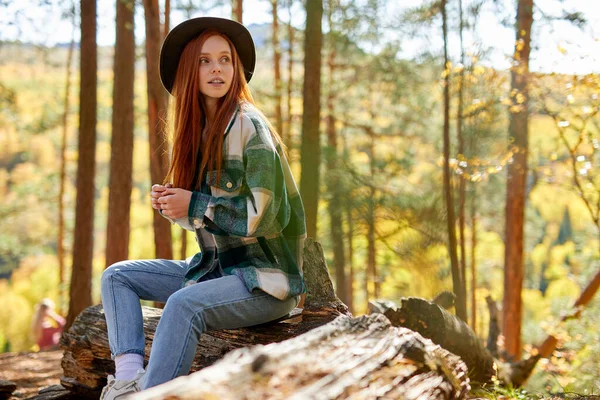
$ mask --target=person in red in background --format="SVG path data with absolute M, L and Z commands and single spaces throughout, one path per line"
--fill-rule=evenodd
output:
M 45 297 L 36 307 L 36 310 L 32 322 L 32 326 L 31 330 L 32 336 L 38 346 L 40 351 L 47 350 L 57 349 L 64 325 L 65 325 L 65 319 L 54 311 L 54 305 L 53 301 Z

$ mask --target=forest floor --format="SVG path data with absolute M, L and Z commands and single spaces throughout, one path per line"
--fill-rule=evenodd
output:
M 6 380 L 14 382 L 18 387 L 8 400 L 26 399 L 37 395 L 41 389 L 54 385 L 60 384 L 60 378 L 62 374 L 61 361 L 63 353 L 62 349 L 61 350 L 48 351 L 28 353 L 0 353 L 0 380 Z M 540 396 L 529 396 L 521 394 L 515 396 L 507 395 L 507 393 L 490 393 L 489 397 L 484 398 L 476 397 L 468 397 L 472 400 L 483 400 L 490 399 L 501 400 L 516 399 L 520 400 L 531 399 L 540 399 Z M 564 399 L 575 400 L 600 400 L 600 396 L 569 396 L 567 397 L 543 397 L 543 399 L 554 400 L 560 400 Z
M 60 384 L 60 378 L 62 374 L 61 363 L 61 359 L 63 354 L 63 350 L 55 350 L 30 353 L 0 353 L 0 380 L 6 380 L 14 382 L 18 387 L 9 399 L 25 399 L 37 395 L 39 390 L 52 385 L 56 385 Z

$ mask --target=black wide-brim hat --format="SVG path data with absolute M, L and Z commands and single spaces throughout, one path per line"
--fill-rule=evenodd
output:
M 229 38 L 234 45 L 244 69 L 246 81 L 250 81 L 254 72 L 256 61 L 256 54 L 254 42 L 250 33 L 243 25 L 235 21 L 223 18 L 211 17 L 201 17 L 184 21 L 171 30 L 164 40 L 161 50 L 160 57 L 160 75 L 163 86 L 171 94 L 180 58 L 185 47 L 191 40 L 197 37 L 206 29 L 213 29 L 223 34 Z

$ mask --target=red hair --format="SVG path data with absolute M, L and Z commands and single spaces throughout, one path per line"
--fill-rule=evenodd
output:
M 173 119 L 173 148 L 171 164 L 165 182 L 172 182 L 173 186 L 189 190 L 198 190 L 207 171 L 213 168 L 220 172 L 222 162 L 224 133 L 230 120 L 238 105 L 243 102 L 255 104 L 246 80 L 242 63 L 233 44 L 228 37 L 215 30 L 206 30 L 186 45 L 180 59 L 173 85 L 174 106 Z M 215 35 L 221 36 L 227 41 L 230 47 L 234 71 L 232 83 L 226 95 L 218 100 L 214 119 L 209 127 L 205 141 L 202 147 L 202 133 L 206 125 L 206 112 L 200 88 L 200 56 L 202 48 L 207 39 Z M 196 176 L 196 169 L 200 170 Z

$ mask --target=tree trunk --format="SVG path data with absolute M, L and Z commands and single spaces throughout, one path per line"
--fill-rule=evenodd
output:
M 163 37 L 166 37 L 169 32 L 170 28 L 170 8 L 171 10 L 170 4 L 170 0 L 165 0 L 164 22 Z
M 116 4 L 116 39 L 114 61 L 113 99 L 112 130 L 109 187 L 108 216 L 106 232 L 106 250 L 105 267 L 107 268 L 114 263 L 128 259 L 128 254 L 130 231 L 130 214 L 132 182 L 133 137 L 134 125 L 134 76 L 135 54 L 134 21 L 134 10 L 135 4 L 133 0 L 118 0 Z
M 513 164 L 508 164 L 505 219 L 505 258 L 504 281 L 503 318 L 503 333 L 505 337 L 505 351 L 515 359 L 520 359 L 522 349 L 521 340 L 522 306 L 521 294 L 524 272 L 523 267 L 524 221 L 526 189 L 528 142 L 528 82 L 531 29 L 533 18 L 533 0 L 519 0 L 517 14 L 517 25 L 515 55 L 515 63 L 511 71 L 511 96 L 514 105 L 510 107 L 509 140 L 513 147 Z
M 75 43 L 74 34 L 75 36 L 75 10 L 73 5 L 71 10 L 72 24 L 72 28 L 71 41 L 68 50 L 66 68 L 65 95 L 64 100 L 64 109 L 62 119 L 62 123 L 60 171 L 60 181 L 58 201 L 58 209 L 59 213 L 57 247 L 57 255 L 59 267 L 59 279 L 58 283 L 59 299 L 57 311 L 59 314 L 63 314 L 66 306 L 66 300 L 64 291 L 65 287 L 65 255 L 64 238 L 65 234 L 64 211 L 65 206 L 64 202 L 66 178 L 66 154 L 68 130 L 68 118 L 70 107 L 70 101 L 69 97 L 71 85 L 71 69 Z
M 470 266 L 471 274 L 471 313 L 472 323 L 471 325 L 475 333 L 477 333 L 477 311 L 476 292 L 477 288 L 476 279 L 476 257 L 477 235 L 476 195 L 476 184 L 472 183 L 471 204 L 471 262 Z
M 149 137 L 150 153 L 150 170 L 152 183 L 162 183 L 168 172 L 168 144 L 166 138 L 164 121 L 167 110 L 167 94 L 161 84 L 159 74 L 159 52 L 161 39 L 160 24 L 158 0 L 144 0 L 146 44 L 146 58 L 147 80 Z M 171 224 L 157 212 L 153 212 L 153 221 L 155 252 L 156 258 L 173 259 Z
M 287 25 L 288 51 L 288 70 L 287 93 L 287 121 L 285 133 L 282 133 L 282 138 L 285 144 L 290 147 L 292 143 L 291 141 L 292 123 L 293 118 L 291 102 L 292 98 L 293 80 L 293 61 L 294 29 L 291 21 L 293 20 L 292 12 L 293 0 L 288 0 L 288 14 L 289 22 Z
M 281 63 L 281 55 L 279 39 L 278 0 L 271 0 L 273 17 L 272 28 L 273 61 L 274 65 L 275 95 L 275 110 L 276 128 L 277 132 L 281 134 L 283 131 L 282 104 L 282 89 L 280 65 Z
M 460 268 L 462 280 L 461 288 L 462 292 L 456 299 L 464 298 L 465 321 L 468 321 L 466 312 L 467 296 L 466 258 L 465 221 L 466 184 L 463 174 L 459 178 L 459 230 L 460 250 L 461 254 L 460 261 Z M 462 68 L 459 75 L 457 115 L 457 135 L 459 160 L 465 156 L 465 149 L 462 125 L 463 119 L 464 76 L 465 52 L 464 54 L 463 32 L 464 26 L 462 4 L 462 0 L 459 0 L 459 30 Z
M 345 190 L 343 196 L 344 197 L 343 204 L 347 226 L 346 239 L 348 252 L 346 257 L 348 268 L 347 291 L 347 296 L 348 302 L 346 303 L 351 313 L 354 313 L 354 289 L 353 291 L 354 277 L 353 259 L 354 249 L 353 243 L 354 228 L 352 210 L 352 206 L 351 193 L 347 190 Z M 349 155 L 347 139 L 342 135 L 343 143 L 344 159 L 348 159 Z
M 213 363 L 230 350 L 256 344 L 266 344 L 291 338 L 331 321 L 340 315 L 349 315 L 347 307 L 335 296 L 321 246 L 309 239 L 306 244 L 304 254 L 304 275 L 308 293 L 300 321 L 291 320 L 286 323 L 270 323 L 249 328 L 214 331 L 201 336 L 192 370 L 195 371 Z M 106 374 L 114 372 L 114 363 L 111 359 L 103 310 L 99 305 L 87 309 L 77 320 L 70 330 L 64 333 L 61 339 L 61 347 L 66 351 L 61 364 L 65 373 L 60 382 L 66 387 L 81 396 L 96 396 L 106 381 Z M 154 332 L 162 311 L 158 309 L 143 307 L 144 321 L 144 328 L 146 336 L 146 355 L 149 355 Z
M 498 310 L 496 302 L 494 301 L 492 297 L 488 295 L 486 298 L 486 302 L 488 307 L 489 317 L 489 325 L 487 343 L 486 347 L 494 357 L 498 357 L 498 352 L 497 341 L 500 334 L 499 324 L 498 317 Z
M 326 325 L 289 340 L 264 347 L 237 350 L 218 363 L 195 374 L 134 395 L 131 399 L 182 398 L 191 399 L 215 398 L 313 399 L 381 398 L 414 400 L 419 399 L 464 399 L 470 389 L 466 365 L 456 356 L 405 328 L 394 328 L 383 315 L 372 315 L 357 318 L 341 317 Z
M 367 277 L 366 283 L 371 283 L 373 288 L 373 298 L 375 299 L 379 298 L 380 288 L 379 278 L 377 273 L 376 258 L 375 227 L 376 222 L 375 211 L 375 205 L 376 189 L 374 184 L 375 174 L 375 134 L 369 129 L 369 151 L 370 175 L 369 196 L 367 202 L 367 213 L 366 217 L 367 221 Z M 368 304 L 369 297 L 365 299 Z
M 490 353 L 483 347 L 479 339 L 464 321 L 451 314 L 437 304 L 418 298 L 405 298 L 397 305 L 389 301 L 376 303 L 375 312 L 382 312 L 391 322 L 395 326 L 401 326 L 418 332 L 426 338 L 430 339 L 444 348 L 461 357 L 469 369 L 469 377 L 473 382 L 484 383 L 491 382 L 492 376 L 495 376 L 494 360 Z
M 97 95 L 97 54 L 96 31 L 96 0 L 81 0 L 80 84 L 80 118 L 79 125 L 76 214 L 73 250 L 72 272 L 69 299 L 69 309 L 65 329 L 69 327 L 81 311 L 92 304 L 91 289 L 93 251 L 94 216 L 94 189 L 95 167 Z
M 243 0 L 232 0 L 232 19 L 240 23 L 241 25 L 243 22 Z
M 462 358 L 469 370 L 470 381 L 479 384 L 491 384 L 495 379 L 508 386 L 519 387 L 524 383 L 539 359 L 539 355 L 520 361 L 512 363 L 503 362 L 493 357 L 491 353 L 482 345 L 479 339 L 466 323 L 437 305 L 420 298 L 403 298 L 399 307 L 390 301 L 375 302 L 370 309 L 384 314 L 394 326 L 402 326 L 415 331 Z
M 466 299 L 464 295 L 464 278 L 461 273 L 458 263 L 456 234 L 455 229 L 455 222 L 454 207 L 450 169 L 449 163 L 450 153 L 449 118 L 450 96 L 449 92 L 450 80 L 450 72 L 449 68 L 450 64 L 448 54 L 448 35 L 447 31 L 446 0 L 442 0 L 441 5 L 443 24 L 444 56 L 444 120 L 443 131 L 444 165 L 443 169 L 444 175 L 444 187 L 447 216 L 448 242 L 448 249 L 451 265 L 453 284 L 453 290 L 457 297 L 455 305 L 456 313 L 462 320 L 466 320 L 467 316 L 466 311 Z
M 334 89 L 333 85 L 335 70 L 335 60 L 336 54 L 334 37 L 332 33 L 332 11 L 334 6 L 335 0 L 329 0 L 328 13 L 328 20 L 330 29 L 329 38 L 329 49 L 327 62 L 328 68 L 329 84 L 327 98 L 327 136 L 328 140 L 327 163 L 327 187 L 330 194 L 328 204 L 330 219 L 330 238 L 332 243 L 333 253 L 333 259 L 336 281 L 336 292 L 341 301 L 348 305 L 347 285 L 346 280 L 345 265 L 344 242 L 342 220 L 342 198 L 340 188 L 340 181 L 339 177 L 336 124 L 334 104 L 335 100 L 333 93 Z
M 317 218 L 319 191 L 320 144 L 319 136 L 320 120 L 320 88 L 321 66 L 322 31 L 321 21 L 323 10 L 322 0 L 306 0 L 306 23 L 304 53 L 304 77 L 303 100 L 302 135 L 301 152 L 301 171 L 300 192 L 304 203 L 308 237 L 317 238 Z
M 180 259 L 182 260 L 186 259 L 187 249 L 187 230 L 183 229 L 181 229 L 181 242 L 180 255 Z

